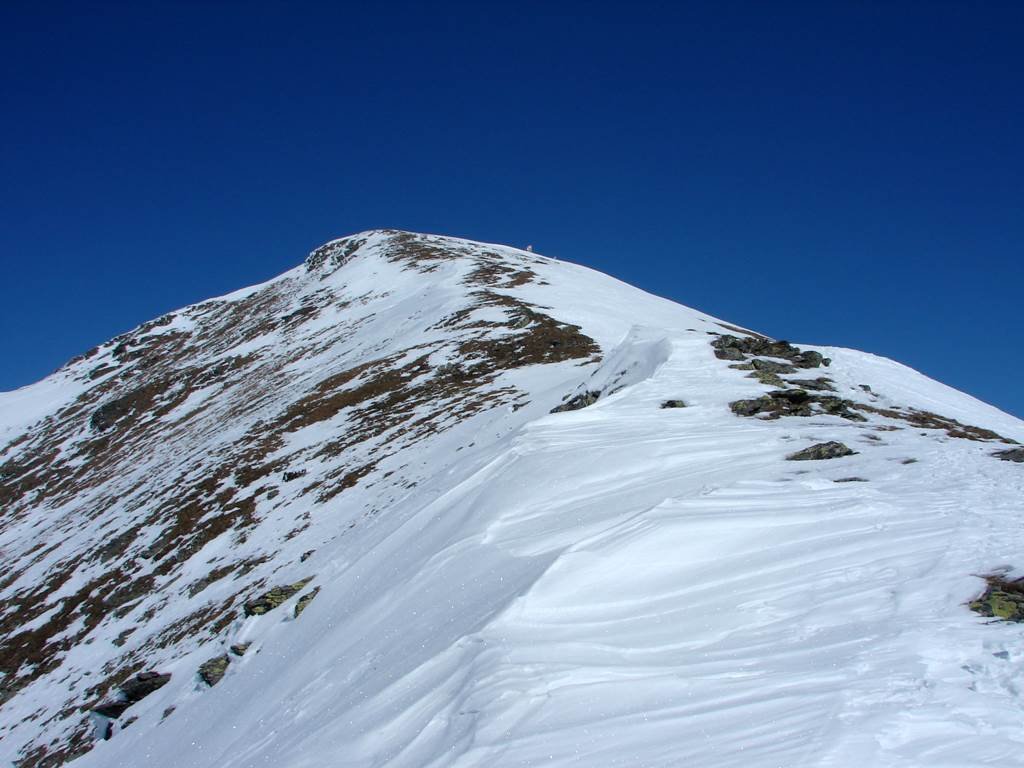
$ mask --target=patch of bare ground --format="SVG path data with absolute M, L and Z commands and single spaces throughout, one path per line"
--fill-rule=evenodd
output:
M 865 413 L 900 421 L 914 428 L 942 430 L 950 437 L 979 441 L 996 441 L 1016 445 L 1016 440 L 1006 438 L 991 430 L 962 423 L 954 419 L 923 410 L 903 407 L 883 408 L 835 396 L 808 393 L 806 389 L 834 391 L 832 379 L 824 378 L 783 381 L 777 373 L 787 373 L 783 366 L 756 358 L 747 362 L 750 355 L 759 355 L 786 360 L 797 368 L 813 368 L 830 363 L 817 352 L 806 352 L 784 341 L 776 341 L 760 336 L 740 338 L 729 335 L 718 335 L 711 343 L 717 357 L 724 360 L 741 361 L 729 367 L 746 370 L 753 369 L 752 376 L 767 384 L 781 388 L 756 398 L 730 402 L 730 409 L 738 415 L 775 419 L 786 416 L 836 415 L 851 421 L 866 421 Z M 870 386 L 860 385 L 864 392 L 875 396 Z
M 329 261 L 332 267 L 337 268 L 342 266 L 349 261 L 352 257 L 367 241 L 366 237 L 355 236 L 329 242 L 315 249 L 308 257 L 306 261 L 306 271 L 314 271 L 319 270 Z M 329 272 L 325 272 L 321 278 L 326 277 Z
M 90 751 L 94 747 L 93 728 L 89 721 L 84 720 L 73 729 L 69 736 L 62 740 L 54 739 L 46 744 L 39 744 L 23 751 L 14 764 L 15 768 L 56 768 L 80 757 Z
M 983 616 L 1014 622 L 1024 622 L 1024 579 L 1009 579 L 1002 572 L 981 576 L 985 579 L 986 587 L 983 593 L 968 604 L 971 609 Z
M 857 404 L 853 407 L 865 412 L 904 422 L 912 427 L 923 429 L 932 429 L 944 431 L 949 437 L 978 441 L 997 441 L 1015 445 L 1017 441 L 1005 437 L 991 430 L 975 426 L 964 424 L 954 419 L 946 417 L 927 411 L 910 408 L 882 408 L 865 404 Z

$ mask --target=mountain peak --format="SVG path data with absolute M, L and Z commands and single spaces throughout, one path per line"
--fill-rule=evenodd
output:
M 976 734 L 957 731 L 957 756 L 1016 754 L 1018 704 L 1000 688 L 1010 671 L 986 649 L 1009 643 L 1009 632 L 978 623 L 964 604 L 985 586 L 978 577 L 1024 546 L 1019 524 L 1021 422 L 891 361 L 851 350 L 777 342 L 578 266 L 504 246 L 391 230 L 370 230 L 327 242 L 300 267 L 264 284 L 168 313 L 92 350 L 38 384 L 0 396 L 0 543 L 7 567 L 0 585 L 0 756 L 24 768 L 60 765 L 135 766 L 143 751 L 154 768 L 322 765 L 342 759 L 353 766 L 592 765 L 773 765 L 814 755 L 860 755 L 866 765 L 929 752 L 916 741 L 951 720 L 977 723 Z M 818 719 L 823 711 L 838 713 L 828 729 Z
M 409 264 L 434 262 L 460 258 L 484 259 L 491 262 L 502 260 L 528 261 L 534 256 L 531 252 L 453 237 L 389 229 L 376 229 L 361 232 L 329 241 L 313 250 L 307 258 L 305 264 L 308 271 L 333 271 L 361 253 L 380 253 L 392 261 Z

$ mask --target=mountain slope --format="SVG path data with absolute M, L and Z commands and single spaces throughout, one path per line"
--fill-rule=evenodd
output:
M 92 351 L 38 384 L 0 397 L 0 549 L 3 553 L 0 758 L 25 766 L 53 765 L 82 752 L 81 766 L 281 766 L 676 765 L 688 759 L 702 766 L 1019 764 L 1021 704 L 1012 678 L 1021 636 L 1016 624 L 987 624 L 963 605 L 985 586 L 976 575 L 1013 562 L 1021 548 L 1021 465 L 991 455 L 1024 438 L 1023 423 L 890 361 L 848 350 L 781 345 L 577 266 L 505 247 L 379 230 L 328 243 L 299 267 L 270 282 L 172 313 Z M 165 684 L 129 706 L 111 708 L 119 685 L 141 671 L 170 675 Z M 856 452 L 833 460 L 787 461 L 793 452 L 834 440 Z

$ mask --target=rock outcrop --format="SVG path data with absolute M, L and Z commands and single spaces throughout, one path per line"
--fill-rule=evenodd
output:
M 992 455 L 1002 460 L 1020 463 L 1024 463 L 1024 448 L 1011 448 L 994 452 Z
M 92 707 L 92 711 L 99 715 L 113 719 L 119 718 L 121 714 L 134 704 L 140 701 L 165 685 L 170 681 L 171 675 L 150 671 L 138 673 L 118 686 L 118 696 L 112 699 L 100 703 Z
M 292 584 L 280 585 L 274 587 L 258 597 L 245 603 L 243 608 L 245 616 L 255 616 L 262 615 L 278 607 L 300 591 L 311 581 L 313 577 L 309 577 L 301 581 Z
M 320 587 L 317 587 L 305 594 L 300 596 L 294 608 L 294 617 L 298 618 L 301 614 L 315 598 L 320 591 Z
M 712 344 L 716 351 L 715 355 L 721 359 L 743 361 L 749 356 L 759 356 L 777 358 L 790 361 L 796 368 L 815 368 L 829 365 L 831 360 L 814 351 L 804 351 L 785 341 L 777 341 L 761 337 L 740 337 L 727 334 L 716 337 Z M 770 361 L 757 361 L 763 366 Z
M 986 577 L 987 586 L 983 594 L 969 604 L 970 609 L 984 616 L 993 617 L 1015 622 L 1024 622 L 1024 580 L 1011 580 L 999 575 L 991 575 Z
M 550 413 L 556 413 L 572 411 L 582 409 L 595 403 L 600 397 L 600 391 L 587 391 L 571 398 L 561 405 L 551 409 Z
M 856 454 L 857 453 L 841 442 L 830 441 L 824 443 L 816 444 L 788 455 L 786 459 L 791 461 L 812 460 L 825 460 L 838 458 Z
M 231 661 L 230 656 L 226 654 L 222 654 L 208 660 L 199 666 L 198 673 L 199 677 L 208 685 L 212 687 L 218 683 L 223 677 Z
M 796 416 L 807 417 L 817 415 L 834 415 L 852 421 L 862 422 L 868 420 L 854 409 L 858 406 L 854 402 L 834 396 L 812 394 L 800 389 L 774 390 L 758 398 L 741 400 L 730 403 L 730 409 L 739 416 L 761 416 L 767 419 L 777 419 L 783 416 Z

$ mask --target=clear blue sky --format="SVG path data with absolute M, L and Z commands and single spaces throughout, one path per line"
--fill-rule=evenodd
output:
M 262 280 L 293 266 L 322 241 L 359 230 L 386 226 L 522 245 L 588 265 L 719 317 L 799 342 L 846 345 L 890 356 L 1018 415 L 1024 415 L 1021 296 L 1024 248 L 1024 2 L 386 3 L 51 3 L 6 1 L 0 8 L 0 389 L 16 388 L 42 377 L 73 355 L 168 310 Z

